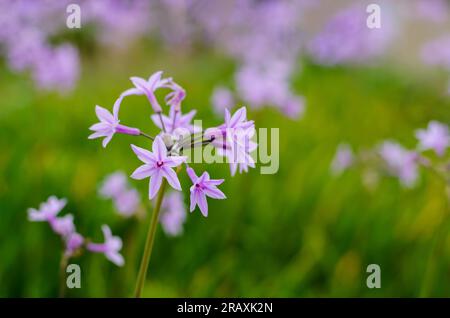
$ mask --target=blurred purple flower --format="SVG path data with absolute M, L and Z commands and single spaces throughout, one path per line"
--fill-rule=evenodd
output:
M 78 79 L 79 73 L 79 61 L 78 52 L 75 47 L 69 44 L 64 44 L 58 47 L 45 50 L 37 57 L 32 69 L 33 77 L 40 88 L 48 90 L 52 90 L 55 89 L 63 93 L 65 93 L 73 89 Z
M 416 131 L 416 137 L 419 141 L 418 149 L 423 150 L 433 149 L 439 156 L 443 156 L 446 150 L 450 145 L 450 136 L 448 126 L 436 121 L 430 121 L 428 125 L 427 129 L 420 129 Z
M 99 191 L 100 195 L 104 198 L 114 198 L 127 189 L 128 184 L 127 180 L 127 176 L 122 171 L 118 171 L 107 176 L 103 182 Z
M 407 187 L 413 187 L 418 177 L 418 167 L 417 163 L 418 159 L 418 154 L 412 151 L 405 150 L 400 144 L 390 141 L 386 141 L 379 147 L 379 153 L 381 157 L 385 162 L 390 173 L 395 176 L 399 178 L 402 184 Z
M 208 216 L 208 206 L 206 196 L 216 199 L 225 199 L 226 197 L 223 192 L 218 189 L 217 190 L 217 186 L 223 183 L 224 179 L 210 179 L 209 173 L 205 171 L 199 178 L 197 176 L 192 168 L 187 168 L 187 172 L 193 184 L 190 189 L 190 211 L 192 212 L 197 204 L 202 214 L 206 217 Z
M 348 168 L 352 165 L 354 161 L 354 157 L 353 152 L 351 148 L 348 144 L 339 144 L 331 165 L 331 170 L 333 174 L 338 175 L 345 171 Z
M 109 260 L 118 266 L 124 266 L 124 261 L 123 257 L 119 252 L 122 248 L 122 242 L 121 238 L 117 236 L 113 236 L 110 229 L 107 225 L 102 225 L 102 231 L 105 239 L 104 243 L 90 243 L 87 245 L 87 249 L 92 252 L 97 253 L 103 253 L 106 257 Z
M 218 114 L 222 115 L 226 109 L 230 110 L 233 106 L 235 102 L 234 103 L 234 98 L 230 90 L 225 87 L 220 86 L 215 88 L 214 89 L 214 90 L 211 97 L 211 101 L 213 106 L 214 111 Z
M 127 189 L 114 197 L 114 203 L 117 210 L 122 216 L 129 217 L 133 215 L 137 212 L 140 202 L 140 197 L 138 191 L 135 189 Z
M 71 257 L 76 251 L 82 247 L 84 243 L 84 239 L 83 236 L 78 233 L 74 232 L 72 233 L 66 237 L 66 242 L 65 240 L 66 245 L 65 256 L 67 257 Z
M 44 221 L 49 222 L 55 219 L 59 212 L 64 208 L 68 201 L 64 198 L 60 199 L 54 196 L 50 196 L 47 201 L 40 204 L 39 210 L 32 208 L 28 208 L 28 217 L 30 221 Z
M 426 64 L 444 68 L 446 70 L 450 71 L 450 36 L 446 35 L 446 36 L 441 37 L 431 41 L 424 45 L 421 52 L 422 58 Z
M 152 148 L 152 152 L 136 146 L 130 145 L 137 156 L 144 164 L 136 169 L 131 176 L 132 178 L 140 180 L 145 178 L 150 177 L 149 194 L 149 198 L 152 199 L 158 191 L 161 185 L 163 176 L 173 188 L 181 191 L 181 187 L 176 173 L 171 169 L 178 166 L 187 160 L 187 156 L 167 156 L 167 149 L 161 137 L 157 136 L 153 142 Z
M 422 18 L 433 22 L 440 23 L 444 22 L 449 18 L 450 7 L 449 3 L 445 0 L 416 0 L 416 11 L 418 16 Z
M 332 65 L 346 63 L 359 63 L 367 61 L 382 54 L 390 43 L 393 37 L 391 22 L 389 16 L 388 11 L 385 9 L 383 17 L 383 24 L 381 28 L 368 28 L 366 22 L 367 14 L 364 6 L 357 4 L 344 9 L 340 11 L 328 21 L 322 32 L 315 36 L 309 44 L 308 49 L 311 56 L 317 63 L 325 65 Z
M 106 109 L 97 105 L 95 109 L 96 110 L 96 114 L 100 122 L 92 125 L 89 129 L 95 132 L 87 138 L 92 139 L 101 137 L 105 137 L 102 144 L 105 148 L 112 138 L 115 133 L 119 133 L 131 135 L 139 135 L 140 131 L 139 129 L 126 126 L 119 124 L 118 114 L 116 113 L 112 114 Z
M 66 237 L 68 236 L 75 231 L 75 226 L 73 220 L 73 216 L 72 214 L 68 214 L 62 217 L 57 217 L 50 220 L 49 219 L 49 223 L 54 232 L 62 236 L 62 237 Z
M 170 236 L 177 236 L 182 234 L 183 230 L 183 225 L 186 219 L 186 209 L 184 205 L 182 194 L 179 192 L 171 192 L 166 195 L 162 203 L 160 221 L 163 229 L 166 234 Z

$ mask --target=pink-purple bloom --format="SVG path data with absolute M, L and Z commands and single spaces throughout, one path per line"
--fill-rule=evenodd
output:
M 90 139 L 105 137 L 102 142 L 103 147 L 106 147 L 112 138 L 115 133 L 119 133 L 131 135 L 139 135 L 140 131 L 139 129 L 126 126 L 119 124 L 118 114 L 115 111 L 114 115 L 112 114 L 106 109 L 97 105 L 95 109 L 96 110 L 96 114 L 100 122 L 92 125 L 89 129 L 95 132 L 88 137 Z
M 215 88 L 212 94 L 211 98 L 211 102 L 213 106 L 214 110 L 217 114 L 221 115 L 224 113 L 225 109 L 231 109 L 234 105 L 234 99 L 233 95 L 230 90 L 225 87 L 221 86 Z
M 99 194 L 104 198 L 113 198 L 121 193 L 126 190 L 128 186 L 127 177 L 123 171 L 117 171 L 107 176 L 104 180 L 99 190 Z
M 107 225 L 103 225 L 102 230 L 104 237 L 104 243 L 90 243 L 87 245 L 87 249 L 92 252 L 97 253 L 103 253 L 106 258 L 118 266 L 124 266 L 124 258 L 119 252 L 122 248 L 122 240 L 117 236 L 113 236 L 111 230 Z
M 354 157 L 353 152 L 351 148 L 348 144 L 340 144 L 337 149 L 336 153 L 333 159 L 331 166 L 331 170 L 333 174 L 338 175 L 345 171 L 348 168 L 354 163 Z
M 382 24 L 381 28 L 368 28 L 366 21 L 368 16 L 363 5 L 357 4 L 343 9 L 330 19 L 321 32 L 312 39 L 308 46 L 310 56 L 318 63 L 325 65 L 332 65 L 348 63 L 360 63 L 368 61 L 378 56 L 383 53 L 391 42 L 393 37 L 393 32 L 392 24 L 387 13 L 383 15 Z
M 192 168 L 187 168 L 187 172 L 193 184 L 190 189 L 190 212 L 192 212 L 195 208 L 197 204 L 202 214 L 206 217 L 208 216 L 208 206 L 206 198 L 207 196 L 216 199 L 225 199 L 226 197 L 223 192 L 216 187 L 225 181 L 222 179 L 210 179 L 209 173 L 205 171 L 200 177 L 197 176 Z
M 416 152 L 407 150 L 397 143 L 392 141 L 386 141 L 380 146 L 379 153 L 386 164 L 389 172 L 394 176 L 398 177 L 403 185 L 407 187 L 412 187 L 416 183 L 418 176 L 418 155 Z
M 32 208 L 28 209 L 28 216 L 30 221 L 46 221 L 48 222 L 55 219 L 60 211 L 64 208 L 68 201 L 64 198 L 60 199 L 54 196 L 50 196 L 47 201 L 40 204 L 39 209 Z
M 419 141 L 419 150 L 426 150 L 431 149 L 435 151 L 439 156 L 443 156 L 446 150 L 450 145 L 450 136 L 448 126 L 436 121 L 431 121 L 428 125 L 427 129 L 420 129 L 416 131 L 416 136 Z
M 163 127 L 170 133 L 177 135 L 177 131 L 195 133 L 200 131 L 200 128 L 195 126 L 191 124 L 191 122 L 196 113 L 196 110 L 192 110 L 186 114 L 182 114 L 181 111 L 176 111 L 175 107 L 171 107 L 169 111 L 169 116 L 153 114 L 151 118 L 153 122 L 158 128 L 163 129 Z
M 135 214 L 138 210 L 140 203 L 140 197 L 138 191 L 130 186 L 128 182 L 127 177 L 123 171 L 117 171 L 107 176 L 103 182 L 99 190 L 99 194 L 104 198 L 113 200 L 115 208 L 119 214 L 125 217 L 129 217 Z
M 134 215 L 138 210 L 140 203 L 140 195 L 136 189 L 127 189 L 114 197 L 114 203 L 115 207 L 120 215 L 127 217 Z
M 152 152 L 134 145 L 130 145 L 137 156 L 144 164 L 136 169 L 131 176 L 133 178 L 139 180 L 150 177 L 149 194 L 149 198 L 152 199 L 158 191 L 161 185 L 163 177 L 165 178 L 174 189 L 181 191 L 181 186 L 176 173 L 172 168 L 176 167 L 186 161 L 187 157 L 185 156 L 171 156 L 167 154 L 167 149 L 161 137 L 157 136 L 153 142 L 152 148 Z
M 168 84 L 170 79 L 166 79 L 162 78 L 162 71 L 158 71 L 150 76 L 148 80 L 138 77 L 131 77 L 130 79 L 135 87 L 127 90 L 121 94 L 121 97 L 132 95 L 145 95 L 149 101 L 153 109 L 157 114 L 163 111 L 155 95 L 156 90 L 163 87 Z
M 70 233 L 66 238 L 65 242 L 66 244 L 66 248 L 65 253 L 66 257 L 70 257 L 78 250 L 83 246 L 84 242 L 84 237 L 78 233 L 77 232 L 74 232 Z
M 186 220 L 187 213 L 184 205 L 183 198 L 181 192 L 172 191 L 164 197 L 161 208 L 160 222 L 165 233 L 170 236 L 178 236 L 182 234 L 183 230 L 183 226 Z
M 218 154 L 224 156 L 228 159 L 230 166 L 231 174 L 234 176 L 239 166 L 240 173 L 248 171 L 248 167 L 255 168 L 255 162 L 251 155 L 251 154 L 257 147 L 257 143 L 251 140 L 253 137 L 255 132 L 254 121 L 247 121 L 246 108 L 242 107 L 231 116 L 230 112 L 226 108 L 225 113 L 225 123 L 216 128 L 206 129 L 205 136 L 211 139 L 213 144 L 217 149 Z

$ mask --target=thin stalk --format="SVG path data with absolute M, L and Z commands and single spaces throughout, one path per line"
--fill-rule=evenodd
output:
M 148 267 L 153 247 L 154 239 L 158 222 L 161 204 L 163 199 L 167 181 L 163 179 L 155 204 L 147 235 L 143 256 L 141 262 L 136 284 L 135 293 L 135 298 L 140 298 L 145 281 Z
M 158 114 L 161 124 L 163 132 L 165 133 L 167 132 L 166 129 L 162 116 L 161 112 L 158 112 Z
M 155 138 L 145 133 L 141 132 L 140 131 L 140 135 L 145 137 L 151 140 L 155 140 L 153 139 Z
M 66 285 L 66 270 L 68 262 L 68 260 L 67 256 L 63 253 L 62 257 L 61 255 L 60 268 L 60 279 L 59 294 L 59 298 L 63 298 L 65 297 Z

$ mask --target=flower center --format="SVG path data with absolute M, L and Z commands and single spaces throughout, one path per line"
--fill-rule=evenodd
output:
M 163 166 L 163 161 L 157 161 L 156 165 L 157 163 L 157 167 L 159 167 Z

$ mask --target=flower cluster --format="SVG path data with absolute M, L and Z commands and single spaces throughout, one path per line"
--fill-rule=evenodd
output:
M 191 124 L 195 111 L 182 114 L 182 103 L 186 95 L 186 91 L 171 78 L 163 78 L 161 70 L 151 75 L 148 80 L 137 77 L 130 78 L 134 87 L 123 92 L 115 102 L 112 113 L 100 106 L 96 106 L 96 113 L 100 122 L 90 127 L 94 132 L 89 138 L 104 137 L 102 146 L 106 147 L 115 133 L 142 136 L 153 140 L 151 151 L 147 149 L 132 144 L 131 148 L 142 164 L 130 175 L 134 179 L 140 180 L 149 178 L 149 198 L 153 199 L 159 191 L 164 180 L 175 190 L 181 191 L 182 188 L 177 174 L 183 164 L 187 167 L 187 172 L 192 182 L 190 207 L 191 213 L 197 205 L 204 216 L 208 216 L 208 207 L 206 197 L 217 199 L 224 199 L 225 195 L 217 188 L 224 180 L 210 179 L 208 172 L 203 172 L 199 178 L 187 162 L 188 157 L 182 154 L 187 150 L 208 145 L 215 147 L 217 154 L 228 159 L 232 175 L 236 173 L 239 167 L 240 172 L 248 171 L 248 167 L 255 167 L 255 163 L 250 153 L 256 149 L 257 144 L 251 140 L 255 132 L 254 122 L 247 120 L 246 108 L 242 107 L 232 115 L 226 108 L 225 113 L 225 122 L 221 125 L 204 130 Z M 156 127 L 159 131 L 154 137 L 135 128 L 119 124 L 119 111 L 124 98 L 131 95 L 145 95 L 154 113 L 151 118 Z M 164 100 L 168 108 L 168 115 L 163 114 L 163 109 L 156 96 L 155 92 L 161 89 L 169 90 Z
M 105 237 L 105 243 L 92 243 L 86 238 L 77 232 L 73 220 L 73 215 L 69 214 L 62 216 L 57 216 L 67 203 L 67 199 L 59 199 L 54 196 L 50 196 L 47 201 L 40 204 L 39 209 L 32 208 L 28 209 L 28 220 L 35 222 L 47 222 L 55 233 L 60 235 L 65 245 L 65 249 L 63 257 L 67 259 L 81 253 L 84 248 L 95 253 L 103 253 L 110 261 L 119 266 L 124 265 L 124 260 L 119 252 L 122 246 L 122 242 L 120 238 L 112 235 L 111 231 L 107 225 L 101 226 Z
M 418 129 L 415 133 L 418 142 L 416 148 L 412 150 L 407 149 L 397 142 L 389 140 L 383 142 L 373 150 L 369 151 L 363 151 L 358 155 L 354 154 L 349 145 L 345 144 L 341 144 L 338 148 L 332 163 L 331 168 L 334 173 L 340 173 L 352 166 L 362 166 L 367 171 L 374 172 L 374 167 L 378 167 L 389 174 L 398 178 L 403 186 L 408 187 L 413 187 L 417 182 L 419 175 L 419 167 L 423 167 L 436 173 L 441 176 L 446 180 L 450 178 L 450 163 L 445 153 L 450 146 L 450 135 L 448 126 L 436 121 L 430 121 L 426 129 Z M 427 155 L 432 150 L 435 154 L 435 157 Z
M 119 214 L 125 217 L 131 217 L 137 213 L 140 205 L 140 197 L 138 191 L 130 186 L 127 180 L 127 176 L 122 171 L 118 171 L 107 176 L 103 182 L 99 190 L 100 196 L 107 199 L 112 199 L 114 204 L 115 208 Z

